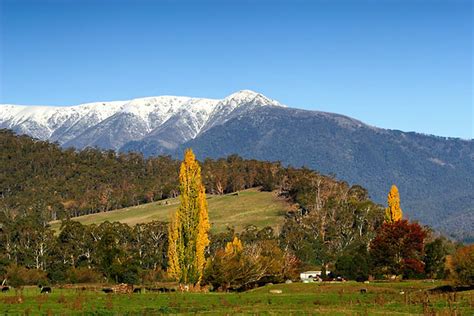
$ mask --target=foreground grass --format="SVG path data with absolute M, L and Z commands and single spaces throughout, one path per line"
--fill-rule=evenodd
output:
M 428 294 L 427 289 L 441 285 L 441 282 L 432 283 L 417 281 L 411 282 L 362 284 L 351 282 L 336 284 L 303 284 L 299 283 L 268 286 L 242 293 L 178 293 L 104 294 L 98 288 L 94 290 L 54 289 L 52 294 L 40 294 L 37 288 L 26 288 L 21 292 L 16 293 L 0 294 L 0 314 L 47 314 L 55 315 L 59 314 L 124 315 L 138 314 L 142 315 L 173 314 L 216 314 L 220 315 L 237 314 L 250 314 L 269 315 L 273 314 L 296 315 L 318 314 L 335 315 L 474 315 L 474 291 L 470 291 L 453 294 Z M 275 289 L 281 290 L 282 294 L 271 294 L 269 291 Z M 367 288 L 367 294 L 360 294 L 360 288 Z
M 214 231 L 223 231 L 227 226 L 234 227 L 239 230 L 250 224 L 260 227 L 271 226 L 278 230 L 282 223 L 284 218 L 283 216 L 290 207 L 288 203 L 271 192 L 261 192 L 256 189 L 243 190 L 236 194 L 231 194 L 219 196 L 208 196 L 209 213 L 211 224 Z M 73 220 L 86 224 L 98 224 L 105 221 L 113 222 L 117 221 L 131 225 L 149 222 L 155 220 L 168 221 L 171 212 L 176 210 L 179 204 L 179 198 L 174 198 L 113 211 L 100 213 L 77 217 Z M 53 229 L 58 231 L 60 226 L 60 221 L 55 221 L 51 223 Z

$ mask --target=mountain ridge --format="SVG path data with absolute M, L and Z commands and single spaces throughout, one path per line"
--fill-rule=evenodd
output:
M 247 116 L 233 119 L 180 146 L 174 155 L 179 156 L 184 148 L 191 146 L 199 159 L 223 157 L 232 153 L 237 153 L 245 158 L 278 160 L 285 164 L 297 167 L 306 166 L 325 174 L 333 174 L 351 184 L 360 184 L 367 188 L 372 198 L 380 204 L 385 204 L 387 193 L 394 182 L 399 187 L 402 198 L 402 207 L 407 217 L 430 225 L 447 233 L 456 232 L 456 238 L 474 241 L 474 233 L 470 227 L 474 227 L 474 218 L 468 216 L 474 209 L 474 141 L 458 139 L 450 139 L 410 132 L 373 128 L 364 124 L 360 125 L 336 116 L 329 118 L 317 112 L 287 108 L 272 109 L 262 108 Z M 455 217 L 467 220 L 461 227 Z
M 95 146 L 117 150 L 127 142 L 140 140 L 148 136 L 155 137 L 160 137 L 160 132 L 166 125 L 183 132 L 183 136 L 174 141 L 183 142 L 195 137 L 201 132 L 217 124 L 223 123 L 244 107 L 246 108 L 271 105 L 282 106 L 280 103 L 250 90 L 241 90 L 222 99 L 197 98 L 172 96 L 162 96 L 139 98 L 126 101 L 96 102 L 64 107 L 58 106 L 31 106 L 4 104 L 0 104 L 0 128 L 8 128 L 19 134 L 27 134 L 38 139 L 56 141 L 66 147 L 82 148 Z M 170 147 L 177 147 L 173 142 Z
M 51 114 L 51 110 L 38 114 L 39 119 L 35 121 L 30 113 L 13 119 L 14 114 L 26 108 L 12 110 L 15 106 L 0 105 L 0 128 L 9 128 L 18 133 L 59 142 L 63 147 L 73 147 L 79 149 L 87 147 L 140 152 L 146 156 L 157 155 L 169 155 L 179 158 L 185 148 L 192 147 L 199 159 L 224 157 L 233 154 L 239 154 L 245 158 L 277 161 L 297 167 L 304 166 L 326 174 L 333 174 L 351 184 L 360 184 L 367 188 L 375 201 L 384 205 L 391 184 L 398 184 L 402 197 L 402 204 L 407 216 L 445 231 L 456 231 L 462 226 L 462 239 L 474 241 L 474 218 L 469 215 L 474 209 L 474 141 L 380 128 L 369 125 L 345 115 L 291 108 L 253 91 L 242 90 L 223 99 L 210 99 L 168 96 L 143 98 L 113 103 L 109 112 L 103 113 L 92 110 L 86 114 L 77 113 L 69 109 L 68 115 Z M 108 103 L 92 103 L 97 107 Z

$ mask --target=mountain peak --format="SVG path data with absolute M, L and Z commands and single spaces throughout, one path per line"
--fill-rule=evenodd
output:
M 259 93 L 251 90 L 245 89 L 244 89 L 236 92 L 235 92 L 227 97 L 226 98 L 226 99 L 239 98 L 255 97 L 262 94 Z
M 240 104 L 251 103 L 258 105 L 268 105 L 283 106 L 277 101 L 269 98 L 260 93 L 251 90 L 243 89 L 245 90 L 240 90 L 230 95 L 223 99 L 224 102 L 229 103 L 236 103 Z
M 136 98 L 131 100 L 108 102 L 99 102 L 70 106 L 30 106 L 0 105 L 0 128 L 6 128 L 11 129 L 21 134 L 25 133 L 40 139 L 50 139 L 66 146 L 74 146 L 80 148 L 88 146 L 94 146 L 117 149 L 121 147 L 122 138 L 126 140 L 140 140 L 149 134 L 154 137 L 171 126 L 176 127 L 173 137 L 183 142 L 195 137 L 199 133 L 214 125 L 224 123 L 229 119 L 258 107 L 267 106 L 279 106 L 278 102 L 266 97 L 259 93 L 249 90 L 241 90 L 223 99 L 214 99 L 172 96 L 166 95 L 150 97 Z M 103 139 L 110 138 L 110 134 L 114 134 L 113 146 L 109 143 L 104 143 Z M 126 138 L 123 133 L 128 133 Z M 127 124 L 123 122 L 129 120 Z

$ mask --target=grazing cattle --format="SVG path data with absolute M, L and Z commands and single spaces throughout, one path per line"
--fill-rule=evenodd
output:
M 134 290 L 133 288 L 133 293 L 141 293 L 141 288 L 135 288 Z
M 8 292 L 10 290 L 9 286 L 3 286 L 1 290 L 3 293 Z
M 41 288 L 41 292 L 39 293 L 51 293 L 52 291 L 51 287 L 46 287 L 42 286 L 44 287 L 39 287 Z
M 112 288 L 104 288 L 101 290 L 105 293 L 113 293 L 114 292 Z
M 134 292 L 133 291 L 133 285 L 129 284 L 122 283 L 117 285 L 116 285 L 112 287 L 114 291 L 114 293 L 122 294 L 126 294 Z
M 172 288 L 168 288 L 162 287 L 158 288 L 148 287 L 145 289 L 150 292 L 156 292 L 165 293 L 172 292 L 176 292 L 176 289 Z
M 367 289 L 365 288 L 361 289 L 360 290 L 361 295 L 362 294 L 366 294 L 367 293 Z

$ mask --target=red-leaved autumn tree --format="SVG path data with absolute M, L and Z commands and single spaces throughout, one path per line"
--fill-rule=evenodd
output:
M 406 220 L 400 220 L 392 223 L 384 223 L 378 231 L 376 236 L 370 245 L 370 253 L 373 265 L 376 273 L 387 276 L 392 275 L 402 275 L 406 278 L 410 278 L 424 273 L 424 264 L 422 260 L 424 252 L 424 241 L 427 235 L 424 229 L 417 223 L 411 223 Z

